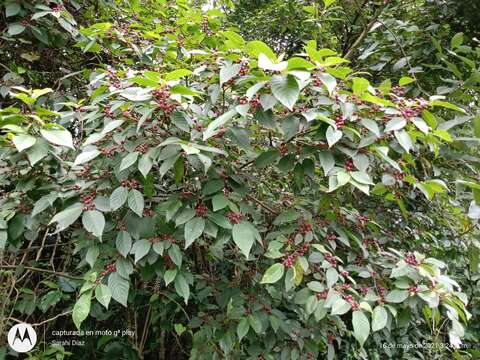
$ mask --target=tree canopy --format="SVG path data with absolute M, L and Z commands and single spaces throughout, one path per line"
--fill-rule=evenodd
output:
M 478 32 L 473 1 L 381 0 L 196 1 L 184 0 L 24 1 L 2 0 L 0 32 L 0 272 L 2 297 L 0 301 L 0 359 L 16 355 L 7 345 L 7 331 L 17 322 L 30 323 L 41 336 L 29 359 L 382 359 L 475 359 L 479 356 L 479 254 L 480 188 L 478 146 L 480 127 L 478 100 L 480 82 Z M 61 343 L 76 339 L 82 344 Z

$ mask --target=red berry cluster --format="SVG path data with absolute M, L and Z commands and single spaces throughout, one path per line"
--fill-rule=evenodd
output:
M 349 283 L 345 283 L 343 284 L 342 285 L 342 290 L 347 290 L 351 288 L 351 285 Z
M 327 338 L 327 343 L 331 345 L 333 344 L 335 337 L 332 333 L 328 333 Z
M 115 264 L 107 264 L 105 268 L 106 270 L 100 273 L 100 276 L 103 277 L 111 273 L 113 273 L 117 271 Z
M 249 102 L 247 97 L 241 97 L 239 100 L 239 104 L 241 105 L 245 105 L 249 103 L 247 102 Z
M 25 214 L 29 214 L 31 210 L 29 206 L 28 206 L 23 203 L 21 203 L 17 205 L 17 208 L 20 213 Z
M 173 28 L 166 28 L 168 29 L 164 29 L 164 33 L 170 34 L 175 33 L 175 29 Z
M 342 272 L 341 270 L 341 275 L 345 277 L 348 277 L 349 276 L 349 272 L 345 270 L 343 270 Z
M 401 97 L 405 96 L 405 88 L 401 86 L 394 86 L 391 90 L 391 92 L 395 95 L 399 97 Z
M 303 235 L 305 236 L 308 233 L 312 231 L 312 226 L 307 220 L 303 219 L 302 219 L 299 225 L 299 232 Z
M 103 155 L 110 158 L 113 157 L 117 150 L 117 146 L 115 145 L 110 146 L 112 147 L 108 147 L 101 150 L 102 155 Z
M 379 295 L 379 296 L 383 298 L 386 294 L 386 290 L 387 291 L 385 288 L 378 286 L 377 287 L 377 292 Z
M 345 169 L 349 172 L 353 171 L 354 169 L 354 165 L 353 160 L 349 159 L 348 159 L 345 164 Z
M 286 267 L 292 267 L 294 262 L 295 261 L 297 257 L 302 256 L 308 251 L 310 247 L 310 243 L 304 243 L 300 248 L 295 250 L 294 252 L 289 255 L 286 256 L 282 264 Z M 287 243 L 288 245 L 288 240 Z
M 207 206 L 201 203 L 197 205 L 195 209 L 197 218 L 198 217 L 202 217 L 202 218 L 206 217 L 208 209 Z
M 318 74 L 313 74 L 313 85 L 316 87 L 321 87 L 323 84 L 319 78 L 318 79 Z
M 137 189 L 140 187 L 140 183 L 136 180 L 134 179 L 130 180 L 126 179 L 128 180 L 122 180 L 120 183 L 120 184 L 122 187 L 126 187 L 130 189 Z
M 369 288 L 367 287 L 362 287 L 359 289 L 361 294 L 364 296 L 366 296 L 368 294 L 369 290 Z
M 64 5 L 59 4 L 57 5 L 56 5 L 51 8 L 53 12 L 58 12 L 62 11 L 64 7 L 62 6 Z
M 319 293 L 316 293 L 316 296 L 317 300 L 326 299 L 327 299 L 328 295 L 328 290 L 325 290 Z
M 294 106 L 291 112 L 301 114 L 299 113 L 303 113 L 308 111 L 308 107 L 305 105 L 301 105 L 299 106 Z
M 135 151 L 139 152 L 143 154 L 145 154 L 149 149 L 149 145 L 145 143 L 143 144 L 139 144 L 135 149 Z
M 352 95 L 351 98 L 352 102 L 353 102 L 357 105 L 363 105 L 364 103 L 364 101 L 363 101 L 355 95 Z
M 143 212 L 143 216 L 145 217 L 149 217 L 153 216 L 154 213 L 152 209 L 146 208 L 144 208 Z
M 414 285 L 410 287 L 409 288 L 408 290 L 410 295 L 412 296 L 416 294 L 417 294 L 418 290 L 417 286 L 415 285 Z
M 292 255 L 288 255 L 283 262 L 283 265 L 286 267 L 292 267 L 294 262 L 296 258 L 293 253 Z
M 332 233 L 330 233 L 326 235 L 325 239 L 330 242 L 332 241 L 336 241 L 337 239 L 337 235 Z
M 404 118 L 409 119 L 418 115 L 418 111 L 415 109 L 407 107 L 402 110 L 401 113 Z
M 80 201 L 83 205 L 84 203 L 84 211 L 91 210 L 95 210 L 96 207 L 95 206 L 94 202 L 96 195 L 96 191 L 94 191 L 89 194 L 87 194 L 81 195 Z
M 85 164 L 83 170 L 78 173 L 79 178 L 80 177 L 83 177 L 87 175 L 91 169 L 91 165 L 89 164 Z
M 358 221 L 363 222 L 361 223 L 368 222 L 370 220 L 368 216 L 359 216 L 357 217 Z
M 352 307 L 352 311 L 353 309 L 354 311 L 359 309 L 359 303 L 354 299 L 352 295 L 346 295 L 345 297 L 344 295 L 344 300 L 350 303 Z
M 170 92 L 167 87 L 157 90 L 155 90 L 152 94 L 157 101 L 158 104 L 161 109 L 167 114 L 169 114 L 175 110 L 176 105 L 172 104 L 174 103 L 169 102 Z
M 418 266 L 419 265 L 414 254 L 412 253 L 408 253 L 405 257 L 405 262 L 410 265 L 414 266 Z
M 280 154 L 283 156 L 285 156 L 288 152 L 288 145 L 285 143 L 281 143 L 279 147 Z
M 343 116 L 339 115 L 335 118 L 335 124 L 337 129 L 339 129 L 343 127 L 345 123 L 345 118 Z
M 173 244 L 177 242 L 176 241 L 174 237 L 172 235 L 168 234 L 164 234 L 159 236 L 150 238 L 149 240 L 152 244 L 155 243 L 162 241 L 167 241 Z
M 109 106 L 105 106 L 103 110 L 103 112 L 105 115 L 106 116 L 112 118 L 114 115 Z
M 324 256 L 326 261 L 330 263 L 333 267 L 336 267 L 337 265 L 337 261 L 332 255 L 332 254 L 327 252 Z
M 233 224 L 238 224 L 242 220 L 243 216 L 241 213 L 233 212 L 229 212 L 227 215 L 227 219 Z
M 239 74 L 240 76 L 244 76 L 248 73 L 249 69 L 249 67 L 248 63 L 240 60 L 236 62 L 240 64 L 241 64 L 241 69 L 240 67 Z
M 254 109 L 257 109 L 261 104 L 260 100 L 256 97 L 254 97 L 254 98 L 250 100 L 251 107 Z
M 404 179 L 405 175 L 405 174 L 400 172 L 396 172 L 394 175 L 395 179 L 399 181 L 402 181 Z

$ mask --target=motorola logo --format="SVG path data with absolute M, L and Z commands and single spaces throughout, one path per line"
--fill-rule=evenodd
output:
M 9 331 L 8 334 L 8 343 L 11 348 L 15 351 L 19 353 L 24 353 L 28 352 L 33 349 L 37 341 L 37 335 L 35 331 L 31 325 L 26 323 L 15 324 Z

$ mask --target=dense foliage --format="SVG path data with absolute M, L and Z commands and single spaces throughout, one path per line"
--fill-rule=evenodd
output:
M 92 358 L 117 359 L 378 359 L 475 359 L 479 356 L 478 299 L 480 188 L 478 173 L 478 139 L 480 135 L 478 49 L 470 20 L 440 23 L 443 17 L 461 13 L 462 4 L 446 9 L 434 1 L 366 1 L 363 5 L 356 1 L 231 1 L 215 4 L 177 0 L 76 2 L 3 0 L 0 46 L 2 79 L 0 86 L 0 228 L 1 263 L 0 340 L 6 344 L 6 331 L 16 322 L 29 322 L 45 336 L 30 355 L 32 359 Z M 53 331 L 107 331 L 99 335 L 76 334 L 83 346 L 61 346 Z M 416 15 L 420 12 L 436 14 L 437 23 Z M 125 336 L 108 334 L 108 330 L 130 330 Z M 3 346 L 0 356 L 14 356 L 14 352 Z

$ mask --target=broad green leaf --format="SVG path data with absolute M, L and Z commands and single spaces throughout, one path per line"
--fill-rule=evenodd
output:
M 93 268 L 97 259 L 99 255 L 99 250 L 98 246 L 93 245 L 95 246 L 90 246 L 87 251 L 85 258 L 86 262 Z
M 24 134 L 18 134 L 13 136 L 12 141 L 17 149 L 18 153 L 24 150 L 32 147 L 36 142 L 36 138 L 32 136 Z
M 416 80 L 410 77 L 406 76 L 401 78 L 400 77 L 399 84 L 400 86 L 404 86 L 416 81 Z
M 170 269 L 166 271 L 164 275 L 165 286 L 168 286 L 175 278 L 177 274 L 177 269 Z
M 117 210 L 118 209 L 124 205 L 127 200 L 128 196 L 128 190 L 126 187 L 120 186 L 114 190 L 110 196 L 110 206 L 113 211 Z
M 238 224 L 234 224 L 232 231 L 232 236 L 235 243 L 240 249 L 244 255 L 248 258 L 250 251 L 255 239 L 254 233 L 252 229 L 252 225 L 245 221 L 243 221 Z
M 387 123 L 385 128 L 385 132 L 399 130 L 405 127 L 407 123 L 405 119 L 403 118 L 394 118 Z
M 203 134 L 203 139 L 204 141 L 208 139 L 214 135 L 219 127 L 223 125 L 224 125 L 238 113 L 235 109 L 231 109 L 210 123 L 207 127 Z
M 116 247 L 119 253 L 125 258 L 129 254 L 132 247 L 132 241 L 131 237 L 129 233 L 125 231 L 121 231 L 117 233 L 116 240 Z
M 455 49 L 461 46 L 463 42 L 464 38 L 464 34 L 460 32 L 460 33 L 455 34 L 451 40 L 450 44 L 451 48 Z
M 91 233 L 95 236 L 101 238 L 102 236 L 105 225 L 105 220 L 104 216 L 100 211 L 96 210 L 90 210 L 84 212 L 82 218 L 82 223 L 85 229 L 86 230 Z
M 276 61 L 277 59 L 276 55 L 275 54 L 270 48 L 268 45 L 261 41 L 249 41 L 246 46 L 248 53 L 254 57 L 258 57 L 260 53 L 262 53 L 268 56 L 271 60 Z
M 332 306 L 331 315 L 342 315 L 348 312 L 351 308 L 351 307 L 350 303 L 340 298 L 338 298 L 333 304 Z
M 318 76 L 318 77 L 323 84 L 324 84 L 328 91 L 330 95 L 333 93 L 337 85 L 337 80 L 331 75 L 327 73 L 320 73 Z
M 261 282 L 263 284 L 271 284 L 276 282 L 282 278 L 284 273 L 285 267 L 283 264 L 279 263 L 275 263 L 269 267 L 263 276 Z
M 91 290 L 83 293 L 80 297 L 76 302 L 73 309 L 72 316 L 73 321 L 79 331 L 82 323 L 88 316 L 90 310 L 92 294 Z
M 77 156 L 75 160 L 73 165 L 76 166 L 83 164 L 92 160 L 96 158 L 101 153 L 100 151 L 96 149 L 91 149 L 93 150 L 88 150 L 83 152 Z
M 152 168 L 153 164 L 153 162 L 149 154 L 145 154 L 141 156 L 139 161 L 138 164 L 138 168 L 141 174 L 146 178 Z
M 186 69 L 179 69 L 175 70 L 166 74 L 164 78 L 167 81 L 176 80 L 181 78 L 187 76 L 191 75 L 192 73 L 190 70 Z
M 271 80 L 271 86 L 272 92 L 276 99 L 289 109 L 292 110 L 298 98 L 300 91 L 297 81 L 295 77 L 291 75 L 274 75 Z
M 120 166 L 119 171 L 122 171 L 128 168 L 133 165 L 137 161 L 139 154 L 138 152 L 132 152 L 122 159 Z
M 374 184 L 370 177 L 367 173 L 359 171 L 353 171 L 355 172 L 350 172 L 351 177 L 356 181 L 362 184 L 373 185 L 375 185 Z
M 109 287 L 101 283 L 96 286 L 95 291 L 95 297 L 99 303 L 103 305 L 107 310 L 112 296 L 111 291 Z
M 352 79 L 353 81 L 352 89 L 354 94 L 358 96 L 360 96 L 367 90 L 370 85 L 369 81 L 363 78 L 358 78 L 356 77 Z
M 384 306 L 378 306 L 373 310 L 372 319 L 372 332 L 374 332 L 382 329 L 387 325 L 388 315 L 386 310 Z
M 234 64 L 230 65 L 227 65 L 221 68 L 220 71 L 220 83 L 221 85 L 227 82 L 236 76 L 237 76 L 241 69 L 241 65 L 239 64 Z
M 408 154 L 413 147 L 413 142 L 409 134 L 404 130 L 397 130 L 399 131 L 394 131 L 395 138 L 397 139 L 399 143 Z
M 336 129 L 331 126 L 330 125 L 327 129 L 326 134 L 327 142 L 329 146 L 330 147 L 331 147 L 337 143 L 342 137 L 343 135 L 342 131 Z
M 242 318 L 238 324 L 237 326 L 237 330 L 236 330 L 239 341 L 240 341 L 245 337 L 248 332 L 250 328 L 250 326 L 247 318 Z
M 41 129 L 40 132 L 43 137 L 48 141 L 56 145 L 65 146 L 74 149 L 72 136 L 70 132 L 68 130 L 56 129 Z
M 179 296 L 183 297 L 185 304 L 187 304 L 190 296 L 190 289 L 188 284 L 185 278 L 182 274 L 178 274 L 175 278 L 174 282 L 174 286 L 176 291 Z
M 132 247 L 131 251 L 134 255 L 135 256 L 134 263 L 136 264 L 143 258 L 148 254 L 151 248 L 151 242 L 145 239 L 141 239 L 141 240 L 135 242 Z
M 212 202 L 213 210 L 214 212 L 222 209 L 226 207 L 228 204 L 226 197 L 222 194 L 217 194 L 212 198 Z
M 57 232 L 64 230 L 72 224 L 79 218 L 83 211 L 83 206 L 81 203 L 77 203 L 56 214 L 52 219 L 49 224 L 57 222 Z
M 370 333 L 370 324 L 368 319 L 366 315 L 362 311 L 358 310 L 353 312 L 352 317 L 353 332 L 354 336 L 363 348 L 363 345 L 367 339 Z
M 188 248 L 197 238 L 201 236 L 205 228 L 205 220 L 200 217 L 196 217 L 186 223 L 185 226 L 184 230 L 185 244 L 185 248 Z
M 385 300 L 386 302 L 395 303 L 400 303 L 407 299 L 409 295 L 409 294 L 408 290 L 399 290 L 395 289 L 386 295 Z
M 128 194 L 128 198 L 127 200 L 129 208 L 140 217 L 144 216 L 143 215 L 144 205 L 144 199 L 143 194 L 139 191 L 135 189 L 131 189 Z
M 117 271 L 109 275 L 108 282 L 108 286 L 111 292 L 112 298 L 127 308 L 127 303 L 130 284 L 128 280 L 120 276 Z

